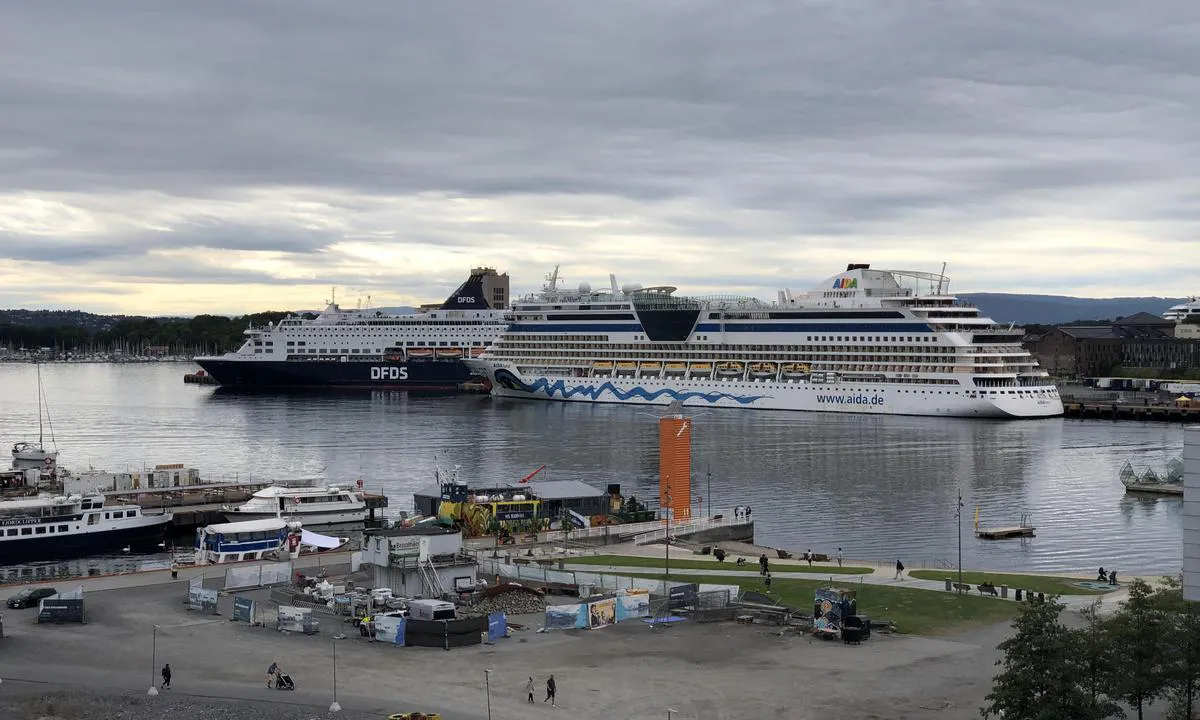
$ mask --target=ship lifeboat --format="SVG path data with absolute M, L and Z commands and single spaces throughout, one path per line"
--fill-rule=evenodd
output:
M 618 373 L 632 373 L 636 372 L 637 366 L 637 362 L 616 362 L 616 369 Z
M 470 351 L 470 357 L 478 357 L 484 353 L 488 349 L 485 347 L 473 347 Z
M 657 375 L 661 373 L 663 367 L 661 362 L 642 362 L 640 368 L 640 374 L 645 375 Z
M 777 365 L 772 362 L 760 362 L 751 364 L 750 369 L 750 375 L 756 378 L 775 377 L 777 370 Z
M 613 362 L 609 361 L 597 361 L 593 363 L 592 368 L 594 374 L 603 376 L 611 374 L 614 366 Z
M 440 359 L 454 359 L 462 357 L 462 348 L 440 348 L 436 350 L 436 357 Z
M 711 363 L 692 363 L 690 367 L 690 373 L 694 376 L 704 376 L 706 377 L 711 375 L 713 371 L 713 367 Z
M 397 363 L 402 362 L 406 359 L 402 351 L 400 352 L 393 352 L 385 355 L 383 359 L 387 362 L 392 362 Z
M 717 374 L 722 377 L 731 377 L 743 375 L 745 369 L 743 363 L 734 361 L 724 361 L 717 364 Z
M 787 363 L 782 366 L 782 372 L 785 377 L 801 377 L 809 374 L 810 370 L 809 366 L 801 363 Z
M 410 358 L 430 358 L 434 356 L 434 348 L 415 347 L 408 350 L 407 353 Z
M 678 362 L 668 362 L 665 367 L 665 374 L 672 376 L 684 375 L 687 371 L 687 367 L 686 363 Z

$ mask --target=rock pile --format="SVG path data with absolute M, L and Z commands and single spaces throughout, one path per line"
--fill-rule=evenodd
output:
M 544 598 L 536 593 L 523 591 L 510 591 L 490 597 L 485 597 L 475 604 L 464 608 L 462 614 L 468 617 L 475 617 L 498 612 L 502 612 L 508 615 L 530 614 L 543 612 L 546 604 Z

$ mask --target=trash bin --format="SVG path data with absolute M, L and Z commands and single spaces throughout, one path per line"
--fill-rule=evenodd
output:
M 1008 586 L 1002 585 L 1000 588 L 1000 597 L 1005 600 L 1008 596 Z
M 1016 589 L 1015 590 L 1015 601 L 1020 602 L 1022 599 L 1022 589 L 1018 588 Z
M 946 579 L 945 577 L 945 590 L 947 591 L 951 591 L 952 589 L 952 582 L 951 578 L 947 577 Z

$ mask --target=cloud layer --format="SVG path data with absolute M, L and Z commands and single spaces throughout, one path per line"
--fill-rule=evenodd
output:
M 945 260 L 958 291 L 1044 292 L 1085 295 L 1186 295 L 1200 290 L 1195 264 L 1200 133 L 1200 12 L 1181 0 L 1130 5 L 1113 2 L 772 2 L 520 0 L 516 3 L 275 0 L 193 3 L 63 1 L 9 6 L 0 42 L 0 304 L 150 313 L 236 312 L 317 304 L 330 284 L 388 305 L 441 299 L 475 263 L 508 269 L 518 290 L 530 290 L 558 262 L 569 281 L 602 281 L 612 271 L 626 281 L 767 295 L 780 287 L 804 288 L 853 262 L 936 271 Z

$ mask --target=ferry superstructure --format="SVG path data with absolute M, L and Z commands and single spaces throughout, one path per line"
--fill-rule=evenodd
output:
M 0 565 L 46 560 L 76 558 L 108 552 L 152 552 L 161 548 L 166 528 L 172 517 L 169 513 L 145 514 L 139 505 L 117 502 L 107 502 L 102 494 L 95 495 L 43 496 L 0 501 Z
M 1056 386 L 1021 344 L 1023 330 L 999 325 L 949 293 L 949 280 L 942 274 L 871 269 L 867 264 L 852 264 L 814 290 L 797 294 L 783 290 L 772 304 L 747 297 L 680 297 L 671 286 L 619 288 L 611 275 L 609 290 L 596 292 L 585 283 L 576 290 L 559 289 L 556 267 L 542 293 L 514 301 L 505 333 L 484 353 L 466 363 L 490 381 L 497 396 L 574 401 L 701 406 L 879 414 L 1029 418 L 1061 415 L 1063 408 Z
M 504 308 L 507 303 L 508 277 L 490 268 L 475 268 L 465 282 L 437 309 L 409 314 L 387 314 L 373 309 L 343 309 L 332 301 L 315 319 L 291 315 L 265 327 L 251 327 L 245 331 L 246 341 L 237 351 L 211 357 L 198 357 L 194 360 L 221 385 L 250 388 L 336 386 L 365 386 L 407 389 L 455 389 L 472 377 L 460 359 L 480 354 L 505 329 Z

